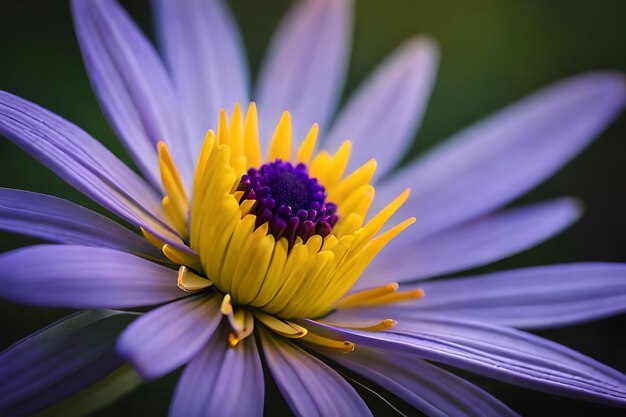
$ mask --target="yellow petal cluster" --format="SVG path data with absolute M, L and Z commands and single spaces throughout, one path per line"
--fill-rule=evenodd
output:
M 253 102 L 244 116 L 240 107 L 236 106 L 229 122 L 223 110 L 216 133 L 208 131 L 197 163 L 190 201 L 184 185 L 164 143 L 159 146 L 159 158 L 165 194 L 163 204 L 171 224 L 198 257 L 170 249 L 169 259 L 185 260 L 198 276 L 205 277 L 236 306 L 249 308 L 261 322 L 273 323 L 271 317 L 286 319 L 319 317 L 333 309 L 350 289 L 370 262 L 387 243 L 415 221 L 412 217 L 382 232 L 383 227 L 408 197 L 408 189 L 369 220 L 365 221 L 376 191 L 370 183 L 377 166 L 373 159 L 351 173 L 346 173 L 352 144 L 348 140 L 333 154 L 323 151 L 315 153 L 318 128 L 315 124 L 295 152 L 292 148 L 291 115 L 285 111 L 275 130 L 265 159 L 261 152 L 256 108 Z M 285 238 L 276 239 L 268 230 L 267 222 L 255 229 L 255 216 L 249 213 L 254 200 L 241 200 L 242 192 L 237 190 L 241 177 L 249 168 L 279 159 L 309 166 L 309 175 L 326 188 L 327 200 L 337 204 L 339 219 L 326 238 L 316 235 L 304 242 L 298 237 L 291 248 Z M 178 283 L 183 288 L 194 288 L 199 285 L 197 278 L 186 270 L 182 277 L 192 284 Z M 298 327 L 281 324 L 283 333 L 302 335 Z M 234 320 L 242 321 L 245 316 L 234 315 Z M 343 304 L 355 304 L 352 298 Z

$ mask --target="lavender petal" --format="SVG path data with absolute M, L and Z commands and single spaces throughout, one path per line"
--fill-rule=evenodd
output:
M 105 377 L 123 364 L 122 360 L 115 355 L 114 346 L 118 333 L 137 315 L 120 312 L 91 310 L 80 312 L 59 321 L 23 339 L 0 353 L 0 377 L 3 382 L 0 388 L 0 415 L 28 415 L 56 403 Z
M 186 367 L 176 389 L 168 414 L 173 417 L 204 416 L 255 416 L 259 417 L 263 416 L 264 386 L 263 371 L 259 355 L 254 338 L 249 337 L 240 342 L 235 348 L 230 348 L 226 340 L 226 331 L 222 327 L 209 341 L 207 345 Z
M 372 416 L 367 406 L 354 389 L 346 380 L 330 367 L 292 343 L 275 336 L 263 328 L 260 333 L 265 358 L 277 385 L 291 409 L 296 415 L 304 417 L 313 416 L 345 416 L 349 415 Z
M 189 361 L 207 342 L 214 332 L 223 317 L 220 311 L 220 301 L 214 293 L 209 295 L 202 294 L 185 298 L 156 309 L 144 315 L 137 320 L 123 332 L 117 343 L 117 350 L 121 357 L 131 363 L 144 378 L 153 379 L 164 375 Z
M 140 256 L 157 259 L 163 259 L 162 253 L 140 236 L 115 222 L 97 213 L 66 200 L 42 194 L 19 190 L 0 188 L 0 229 L 30 236 L 53 242 L 87 246 L 105 247 L 135 254 Z
M 458 417 L 513 417 L 519 415 L 501 402 L 483 390 L 467 381 L 422 360 L 417 359 L 410 355 L 362 346 L 357 346 L 354 352 L 348 355 L 331 352 L 322 352 L 328 357 L 339 364 L 383 387 L 428 416 L 437 417 L 453 416 Z
M 520 328 L 539 329 L 556 327 L 580 323 L 626 312 L 626 264 L 608 263 L 577 263 L 571 264 L 544 266 L 499 272 L 478 276 L 426 282 L 419 285 L 427 293 L 424 298 L 413 303 L 376 310 L 401 320 L 405 318 L 418 319 L 421 314 L 435 314 Z
M 418 319 L 399 321 L 398 325 L 390 331 L 370 332 L 335 327 L 308 320 L 302 320 L 304 325 L 318 332 L 372 347 L 410 354 L 415 357 L 442 363 L 523 387 L 545 392 L 609 405 L 626 407 L 626 375 L 564 346 L 518 330 L 483 323 L 452 319 L 422 313 Z
M 296 146 L 302 140 L 313 123 L 319 123 L 322 131 L 326 130 L 335 109 L 339 101 L 350 54 L 353 0 L 307 0 L 296 3 L 289 11 L 274 34 L 267 54 L 260 70 L 256 99 L 259 105 L 261 137 L 268 144 L 272 132 L 283 111 L 290 111 L 292 115 L 294 136 Z
M 38 106 L 11 94 L 0 91 L 0 133 L 46 166 L 72 186 L 116 215 L 136 226 L 144 227 L 168 241 L 180 241 L 176 234 L 162 220 L 164 216 L 159 195 L 143 180 L 102 145 L 77 126 Z
M 430 278 L 488 264 L 495 261 L 515 254 L 532 247 L 555 235 L 570 225 L 580 217 L 581 210 L 579 202 L 571 198 L 563 198 L 555 200 L 507 210 L 478 219 L 424 239 L 412 240 L 411 229 L 390 243 L 389 248 L 377 256 L 359 280 L 355 289 L 378 285 L 391 281 L 403 282 Z
M 188 181 L 192 178 L 195 156 L 191 154 L 193 149 L 189 142 L 189 135 L 187 122 L 179 108 L 176 95 L 163 63 L 154 48 L 120 5 L 114 0 L 72 0 L 72 9 L 78 40 L 92 85 L 107 118 L 140 169 L 153 185 L 160 189 L 160 178 L 156 144 L 161 140 L 168 143 L 183 177 Z
M 329 133 L 323 148 L 333 151 L 338 148 L 344 140 L 349 139 L 354 143 L 350 157 L 349 170 L 355 169 L 374 157 L 377 163 L 376 178 L 381 178 L 392 169 L 409 148 L 420 123 L 433 87 L 438 60 L 438 50 L 434 41 L 426 38 L 416 38 L 407 41 L 387 58 L 350 98 L 338 116 Z
M 415 216 L 419 221 L 412 228 L 411 233 L 417 238 L 427 236 L 467 221 L 497 208 L 535 187 L 580 153 L 623 109 L 626 93 L 626 85 L 623 73 L 609 72 L 591 72 L 567 79 L 530 96 L 454 136 L 403 169 L 377 188 L 377 206 L 391 199 L 407 186 L 407 178 L 412 192 L 407 202 L 396 214 L 401 217 Z
M 185 112 L 189 115 L 192 126 L 192 147 L 194 154 L 198 154 L 207 129 L 216 127 L 221 108 L 231 111 L 236 102 L 246 106 L 249 101 L 249 78 L 244 46 L 238 28 L 227 6 L 220 0 L 180 0 L 176 1 L 164 0 L 155 0 L 154 5 L 159 39 L 163 49 L 166 62 L 171 72 L 175 88 L 180 98 Z
M 41 306 L 77 308 L 123 308 L 154 305 L 179 298 L 185 294 L 176 286 L 177 272 L 142 258 L 112 249 L 69 245 L 36 245 L 0 254 L 0 297 L 16 302 Z

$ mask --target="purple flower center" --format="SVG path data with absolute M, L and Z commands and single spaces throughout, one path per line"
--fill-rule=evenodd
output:
M 275 236 L 277 240 L 284 236 L 289 243 L 289 248 L 293 246 L 296 237 L 300 237 L 305 242 L 312 236 L 316 234 L 323 238 L 328 235 L 338 219 L 336 203 L 326 202 L 325 188 L 315 179 L 309 176 L 307 166 L 301 163 L 295 166 L 279 159 L 273 162 L 262 165 L 259 169 L 251 168 L 248 173 L 243 175 L 238 186 L 238 191 L 245 191 L 241 200 L 256 200 L 250 212 L 257 216 L 256 223 L 256 228 L 265 223 L 269 223 L 269 232 Z

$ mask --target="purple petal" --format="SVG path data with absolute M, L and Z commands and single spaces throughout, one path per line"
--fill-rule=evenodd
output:
M 236 24 L 227 6 L 220 0 L 181 0 L 177 1 L 163 0 L 155 0 L 156 21 L 159 36 L 166 60 L 173 78 L 176 90 L 192 123 L 193 150 L 198 154 L 207 129 L 216 126 L 221 107 L 231 112 L 235 103 L 245 105 L 249 101 L 248 70 L 244 46 Z
M 211 338 L 208 344 L 186 367 L 176 389 L 170 408 L 169 415 L 173 417 L 204 416 L 262 416 L 263 412 L 264 392 L 264 383 L 262 366 L 254 338 L 249 337 L 240 342 L 236 348 L 230 348 L 226 340 L 226 332 L 224 328 Z
M 504 211 L 461 225 L 427 238 L 411 242 L 411 229 L 391 243 L 389 249 L 379 255 L 372 263 L 359 281 L 357 288 L 364 288 L 391 281 L 399 282 L 422 279 L 455 272 L 484 265 L 515 254 L 536 245 L 560 232 L 579 218 L 581 210 L 578 202 L 570 197 Z
M 162 253 L 140 236 L 115 222 L 97 213 L 73 203 L 62 199 L 42 194 L 19 190 L 0 188 L 0 229 L 16 233 L 27 235 L 54 242 L 87 246 L 105 247 L 148 257 L 159 259 L 163 258 Z
M 103 146 L 80 128 L 56 115 L 34 104 L 8 93 L 0 91 L 0 133 L 30 154 L 74 187 L 113 213 L 133 224 L 144 227 L 166 240 L 181 240 L 160 219 L 164 218 L 160 198 L 151 187 Z
M 337 328 L 307 320 L 303 323 L 308 327 L 315 327 L 316 332 L 330 333 L 345 340 L 395 352 L 404 352 L 429 360 L 442 363 L 524 387 L 550 393 L 610 405 L 626 407 L 626 375 L 568 348 L 533 335 L 516 330 L 478 322 L 455 320 L 424 314 L 417 319 L 401 321 L 391 332 L 369 332 Z
M 190 155 L 193 149 L 188 141 L 189 135 L 172 86 L 164 66 L 154 48 L 115 0 L 72 0 L 72 9 L 77 36 L 92 85 L 107 118 L 138 166 L 147 178 L 158 188 L 160 184 L 156 146 L 159 140 L 167 142 L 184 177 L 189 181 L 194 167 L 195 155 Z
M 123 308 L 154 305 L 179 298 L 185 295 L 177 286 L 177 272 L 155 263 L 133 255 L 106 248 L 66 245 L 37 245 L 11 251 L 0 255 L 0 297 L 21 303 L 43 306 L 77 308 Z
M 220 301 L 213 293 L 188 297 L 161 307 L 142 316 L 124 331 L 118 341 L 117 350 L 121 357 L 130 362 L 144 378 L 151 379 L 159 377 L 187 363 L 206 343 L 214 332 L 223 317 L 220 311 Z
M 626 89 L 623 73 L 595 72 L 577 76 L 551 86 L 499 112 L 487 119 L 463 131 L 400 171 L 378 188 L 378 203 L 388 201 L 409 185 L 412 191 L 410 198 L 397 214 L 401 217 L 415 216 L 419 221 L 412 228 L 413 235 L 422 237 L 464 222 L 503 205 L 541 183 L 574 157 L 616 117 L 623 108 Z
M 421 314 L 428 313 L 468 319 L 521 328 L 546 328 L 578 323 L 621 313 L 626 311 L 626 264 L 594 263 L 544 266 L 494 273 L 481 276 L 429 282 L 419 285 L 427 292 L 424 298 L 406 306 L 400 305 L 392 310 L 387 309 L 386 313 L 401 321 L 403 317 L 418 319 Z
M 27 415 L 56 403 L 105 377 L 123 364 L 122 360 L 115 355 L 114 348 L 115 341 L 120 331 L 134 319 L 134 314 L 109 311 L 84 311 L 65 318 L 27 337 L 0 353 L 0 377 L 3 382 L 0 386 L 0 415 Z
M 332 360 L 383 387 L 422 412 L 429 416 L 443 417 L 447 416 L 464 417 L 492 417 L 519 416 L 515 412 L 486 392 L 469 382 L 426 362 L 409 355 L 361 346 L 357 346 L 354 352 L 347 354 L 324 352 Z
M 344 140 L 351 139 L 354 144 L 350 158 L 349 169 L 354 169 L 373 158 L 377 161 L 377 177 L 382 178 L 404 155 L 410 146 L 421 121 L 433 86 L 438 60 L 438 48 L 432 40 L 425 38 L 415 38 L 406 42 L 388 57 L 351 97 L 333 125 L 323 148 L 330 150 L 336 150 Z
M 353 9 L 352 0 L 306 0 L 297 3 L 287 14 L 272 38 L 269 49 L 260 71 L 256 98 L 259 104 L 260 122 L 263 140 L 267 143 L 273 130 L 283 111 L 291 111 L 293 118 L 293 129 L 295 142 L 301 141 L 312 124 L 319 123 L 322 131 L 326 130 L 340 97 L 350 54 Z
M 265 358 L 277 385 L 292 411 L 299 416 L 342 416 L 355 415 L 362 416 L 371 415 L 370 410 L 351 385 L 335 371 L 321 361 L 290 342 L 275 336 L 263 328 L 260 332 Z

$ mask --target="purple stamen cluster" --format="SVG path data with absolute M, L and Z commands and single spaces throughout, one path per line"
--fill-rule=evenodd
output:
M 318 183 L 316 178 L 309 177 L 307 166 L 301 163 L 294 166 L 290 163 L 279 159 L 273 162 L 262 165 L 259 169 L 251 168 L 248 173 L 243 175 L 238 186 L 238 191 L 245 191 L 240 202 L 247 199 L 256 200 L 249 213 L 256 215 L 256 228 L 265 223 L 269 223 L 269 233 L 273 234 L 277 240 L 283 237 L 287 239 L 290 249 L 298 236 L 305 242 L 313 235 L 327 236 L 338 219 L 336 203 L 325 202 L 326 196 L 324 187 Z

